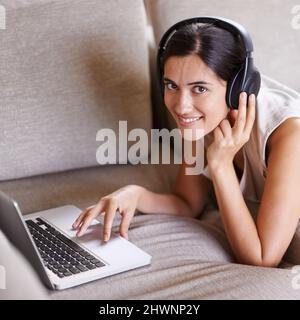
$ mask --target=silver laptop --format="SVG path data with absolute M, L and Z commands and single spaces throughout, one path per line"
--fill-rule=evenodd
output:
M 42 280 L 49 288 L 59 290 L 71 287 L 147 265 L 151 264 L 151 256 L 127 240 L 112 232 L 110 240 L 106 243 L 101 240 L 103 223 L 95 219 L 84 235 L 79 238 L 75 236 L 76 231 L 72 229 L 72 224 L 82 210 L 72 205 L 63 206 L 23 216 L 16 201 L 0 191 L 0 227 L 9 239 L 24 255 L 32 265 Z

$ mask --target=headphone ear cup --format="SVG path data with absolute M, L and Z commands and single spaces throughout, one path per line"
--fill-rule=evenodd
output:
M 256 68 L 254 66 L 251 70 L 251 71 L 247 77 L 246 80 L 244 87 L 244 91 L 245 91 L 249 94 L 247 95 L 253 94 L 257 97 L 258 94 L 260 89 L 261 83 L 261 78 L 260 74 Z
M 261 77 L 259 71 L 254 67 L 252 63 L 249 66 L 247 72 L 244 65 L 236 72 L 235 72 L 233 77 L 229 80 L 227 85 L 226 100 L 228 107 L 235 109 L 238 109 L 239 103 L 239 96 L 241 92 L 246 92 L 248 96 L 253 93 L 257 97 L 260 89 L 261 83 Z M 247 74 L 245 77 L 245 72 Z
M 240 92 L 242 91 L 242 84 L 244 77 L 245 70 L 245 66 L 243 64 L 233 75 L 233 77 L 229 80 L 227 84 L 226 97 L 226 101 L 227 105 L 229 108 L 238 109 Z

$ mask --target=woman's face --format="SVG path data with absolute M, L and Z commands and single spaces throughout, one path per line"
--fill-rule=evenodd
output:
M 165 104 L 175 120 L 183 135 L 184 129 L 192 129 L 192 137 L 188 140 L 195 140 L 201 138 L 214 130 L 222 120 L 226 118 L 228 111 L 225 98 L 227 82 L 221 79 L 196 55 L 191 55 L 183 57 L 173 56 L 167 59 L 164 69 L 164 98 Z

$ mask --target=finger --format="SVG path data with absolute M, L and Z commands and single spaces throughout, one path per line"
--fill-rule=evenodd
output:
M 128 232 L 130 224 L 131 221 L 134 214 L 135 209 L 129 211 L 124 213 L 120 226 L 119 231 L 121 236 L 128 240 Z
M 232 129 L 230 125 L 230 122 L 226 119 L 222 121 L 221 122 L 219 126 L 220 127 L 224 137 L 231 137 L 232 133 Z
M 222 132 L 220 128 L 218 126 L 213 132 L 214 136 L 214 140 L 217 141 L 221 141 L 224 137 Z
M 83 219 L 86 214 L 93 206 L 86 208 L 85 210 L 81 212 L 81 213 L 78 217 L 74 222 L 72 225 L 73 229 L 77 229 L 78 227 L 81 223 Z
M 113 200 L 110 200 L 108 207 L 105 213 L 104 219 L 103 234 L 103 239 L 106 243 L 108 241 L 110 237 L 113 220 L 115 215 L 118 208 L 117 202 Z
M 234 132 L 239 136 L 243 133 L 246 121 L 247 105 L 247 94 L 246 92 L 242 92 L 239 97 L 239 105 L 237 119 L 233 128 Z
M 103 202 L 100 201 L 94 208 L 89 210 L 85 215 L 82 220 L 82 224 L 79 227 L 77 234 L 77 236 L 80 236 L 84 234 L 91 223 L 93 219 L 95 219 L 103 209 Z
M 94 216 L 97 217 L 104 214 L 106 212 L 103 212 L 104 204 L 105 204 L 104 200 L 101 199 L 97 204 L 97 205 L 92 206 L 90 210 L 92 215 L 96 215 Z
M 251 94 L 249 98 L 248 107 L 248 112 L 245 127 L 244 132 L 246 135 L 250 135 L 255 120 L 255 116 L 256 108 L 255 110 L 256 104 L 256 98 L 254 94 Z

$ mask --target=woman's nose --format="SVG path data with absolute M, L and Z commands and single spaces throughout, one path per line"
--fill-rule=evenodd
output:
M 183 92 L 178 92 L 178 94 L 176 96 L 174 103 L 174 111 L 178 114 L 188 114 L 193 108 L 192 98 L 188 92 L 187 92 L 181 91 Z

